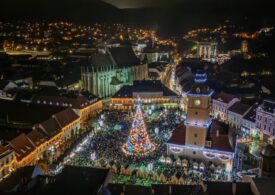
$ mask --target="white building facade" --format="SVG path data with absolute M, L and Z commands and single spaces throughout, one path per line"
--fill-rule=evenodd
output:
M 258 107 L 256 114 L 256 128 L 260 131 L 262 139 L 273 145 L 275 145 L 275 101 L 273 100 L 264 100 L 262 104 Z
M 215 94 L 212 98 L 212 107 L 211 112 L 215 119 L 216 118 L 217 118 L 223 121 L 227 121 L 228 119 L 228 111 L 229 107 L 230 107 L 235 103 L 241 101 L 233 95 L 225 93 L 226 92 L 221 92 L 217 94 Z
M 243 121 L 243 117 L 247 114 L 251 107 L 245 104 L 239 103 L 241 102 L 237 102 L 231 106 L 228 110 L 228 122 L 230 126 L 238 130 L 240 129 Z

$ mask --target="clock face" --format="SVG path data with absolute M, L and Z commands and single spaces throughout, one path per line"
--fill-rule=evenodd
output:
M 197 100 L 194 101 L 195 106 L 200 106 L 201 105 L 201 101 L 197 99 Z

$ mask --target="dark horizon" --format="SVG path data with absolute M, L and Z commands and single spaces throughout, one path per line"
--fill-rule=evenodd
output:
M 165 1 L 159 1 L 155 0 L 147 1 L 134 0 L 130 1 L 122 0 L 107 0 L 103 1 L 99 0 L 57 0 L 42 0 L 38 1 L 32 0 L 25 1 L 17 0 L 12 1 L 5 1 L 0 3 L 1 7 L 4 8 L 0 13 L 0 18 L 7 20 L 19 20 L 17 19 L 36 20 L 46 19 L 53 20 L 70 20 L 82 23 L 105 22 L 111 22 L 129 23 L 154 24 L 158 25 L 164 23 L 172 23 L 178 25 L 183 21 L 183 25 L 185 24 L 185 20 L 191 23 L 198 24 L 213 23 L 220 22 L 226 19 L 242 20 L 245 18 L 250 18 L 256 22 L 264 25 L 273 22 L 272 15 L 271 4 L 268 0 L 260 1 L 241 1 L 234 0 L 229 2 L 224 0 L 220 1 L 212 0 L 204 1 L 200 0 L 192 1 L 188 0 L 184 1 L 175 0 Z M 132 6 L 136 4 L 140 4 L 137 6 Z M 126 9 L 119 9 L 121 8 L 128 8 Z

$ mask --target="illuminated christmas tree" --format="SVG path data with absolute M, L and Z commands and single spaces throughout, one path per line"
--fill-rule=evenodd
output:
M 127 143 L 123 145 L 123 150 L 126 154 L 133 155 L 142 155 L 146 154 L 151 151 L 153 151 L 155 147 L 154 146 L 150 141 L 148 134 L 146 130 L 146 126 L 144 120 L 141 107 L 141 102 L 139 97 L 136 106 L 135 115 L 134 113 L 132 125 L 129 136 L 128 135 Z

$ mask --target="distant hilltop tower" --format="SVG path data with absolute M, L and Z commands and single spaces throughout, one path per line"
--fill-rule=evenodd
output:
M 217 56 L 217 51 L 218 43 L 213 41 L 209 41 L 211 42 L 197 42 L 198 47 L 197 50 L 197 57 L 203 60 L 208 61 L 215 61 Z
M 244 54 L 248 53 L 248 41 L 245 40 L 241 42 L 241 52 Z

